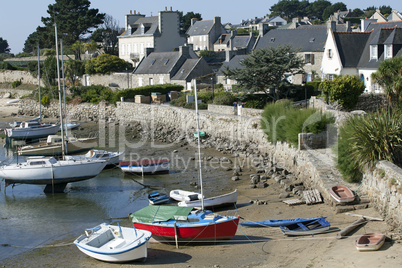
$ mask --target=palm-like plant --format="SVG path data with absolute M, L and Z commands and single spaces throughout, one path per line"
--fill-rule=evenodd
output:
M 355 163 L 361 171 L 367 166 L 372 169 L 379 160 L 387 160 L 396 164 L 400 163 L 401 159 L 398 159 L 398 155 L 402 149 L 402 115 L 400 109 L 385 109 L 369 114 L 364 117 L 355 117 L 348 123 L 352 125 L 353 132 L 350 137 L 350 145 L 351 155 Z
M 402 56 L 400 56 L 381 62 L 377 71 L 371 75 L 372 79 L 378 83 L 379 85 L 383 87 L 391 103 L 402 101 Z

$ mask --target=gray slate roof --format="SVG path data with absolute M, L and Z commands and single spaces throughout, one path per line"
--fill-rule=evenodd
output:
M 233 46 L 237 48 L 246 48 L 248 45 L 251 39 L 252 38 L 248 35 L 244 36 L 235 36 L 233 40 Z M 216 45 L 221 44 L 228 44 L 231 36 L 230 34 L 222 34 L 221 36 L 223 40 L 221 41 L 220 37 L 215 43 Z
M 142 60 L 138 67 L 134 72 L 134 74 L 170 74 L 173 69 L 181 56 L 179 52 L 153 52 L 147 57 Z
M 146 17 L 138 19 L 136 22 L 130 25 L 131 29 L 130 28 L 121 35 L 122 36 L 127 36 L 148 35 L 153 35 L 160 34 L 159 26 L 159 20 L 158 16 L 154 16 L 150 17 Z M 144 34 L 141 34 L 141 24 L 145 25 L 145 30 Z
M 214 24 L 214 21 L 212 20 L 200 20 L 202 21 L 197 21 L 188 29 L 187 34 L 191 36 L 198 35 L 207 35 L 210 31 L 212 28 Z
M 186 80 L 186 79 L 190 74 L 191 72 L 195 67 L 197 63 L 200 59 L 187 59 L 184 63 L 179 69 L 177 73 L 170 79 L 175 80 Z
M 262 49 L 287 45 L 291 46 L 295 49 L 299 49 L 301 53 L 302 52 L 323 52 L 327 36 L 327 29 L 323 27 L 299 27 L 295 29 L 277 29 L 271 30 L 265 35 L 259 39 L 257 45 L 256 43 L 255 49 Z
M 360 59 L 360 57 L 370 35 L 370 33 L 348 32 L 335 32 L 334 35 L 335 41 L 340 55 L 341 61 L 343 66 L 347 68 L 352 67 L 356 67 Z
M 402 35 L 401 37 L 402 31 L 399 29 L 402 28 L 402 21 L 390 21 L 392 22 L 378 23 L 371 23 L 367 28 L 366 32 L 370 32 L 370 35 L 363 51 L 357 67 L 363 69 L 377 69 L 379 65 L 384 59 L 384 53 L 383 49 L 378 49 L 378 60 L 370 60 L 370 45 L 382 45 L 386 43 L 388 44 L 391 39 L 393 40 L 394 48 L 394 56 L 402 55 L 401 43 Z M 400 49 L 396 52 L 395 49 Z
M 224 75 L 222 71 L 222 70 L 226 70 L 226 68 L 233 69 L 240 69 L 244 68 L 240 63 L 243 59 L 249 56 L 250 55 L 236 55 L 228 62 L 224 62 L 224 63 L 221 67 L 217 73 L 217 75 Z

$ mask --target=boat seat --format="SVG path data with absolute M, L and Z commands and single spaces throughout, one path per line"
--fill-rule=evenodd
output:
M 98 236 L 94 236 L 94 238 L 86 244 L 93 247 L 99 248 L 107 243 L 113 239 L 114 239 L 114 236 L 111 230 L 107 230 L 107 231 L 103 233 Z
M 110 249 L 113 249 L 123 247 L 125 244 L 125 240 L 123 239 L 120 238 L 112 240 L 105 244 L 103 245 L 106 247 Z

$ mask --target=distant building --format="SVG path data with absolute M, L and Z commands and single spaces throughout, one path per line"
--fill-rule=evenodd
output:
M 165 11 L 159 11 L 158 16 L 145 17 L 145 15 L 135 12 L 125 15 L 125 32 L 118 37 L 119 41 L 119 57 L 122 59 L 137 65 L 145 55 L 147 48 L 152 48 L 154 52 L 169 51 L 173 51 L 186 42 L 185 36 L 180 33 L 179 18 L 179 12 L 165 9 Z
M 152 52 L 144 58 L 139 64 L 132 76 L 133 80 L 133 87 L 138 87 L 157 84 L 166 84 L 166 83 L 183 85 L 185 89 L 191 89 L 191 80 L 203 76 L 210 75 L 214 72 L 203 58 L 199 58 L 192 50 L 191 46 L 180 46 L 179 51 L 169 52 Z
M 225 51 L 229 50 L 232 51 L 234 50 L 239 51 L 243 51 L 243 54 L 247 54 L 251 53 L 251 51 L 256 41 L 256 39 L 251 32 L 249 35 L 243 35 L 241 36 L 237 35 L 237 31 L 231 31 L 231 33 L 229 34 L 222 34 L 214 44 L 214 51 Z
M 214 51 L 214 44 L 218 39 L 221 35 L 227 33 L 221 22 L 221 18 L 215 16 L 213 20 L 203 20 L 199 21 L 196 19 L 192 19 L 191 24 L 187 32 L 188 37 L 187 42 L 188 44 L 192 44 L 195 51 L 204 50 L 209 50 Z

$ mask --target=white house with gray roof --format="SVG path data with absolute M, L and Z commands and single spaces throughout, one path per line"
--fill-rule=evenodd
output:
M 119 43 L 119 58 L 127 61 L 135 65 L 145 56 L 147 48 L 153 48 L 153 52 L 173 51 L 186 42 L 185 36 L 180 33 L 179 20 L 179 12 L 165 9 L 165 11 L 159 11 L 158 16 L 147 17 L 134 11 L 134 13 L 131 12 L 125 16 L 125 32 L 118 37 Z
M 366 93 L 380 93 L 384 91 L 371 78 L 371 74 L 377 71 L 379 64 L 383 61 L 395 57 L 402 56 L 402 21 L 391 21 L 393 22 L 374 23 L 370 23 L 367 27 L 365 32 L 337 32 L 330 28 L 325 47 L 324 57 L 322 61 L 322 79 L 331 79 L 336 75 L 358 75 L 364 84 Z
M 167 84 L 165 83 L 183 85 L 185 89 L 191 89 L 191 80 L 195 78 L 211 75 L 214 72 L 204 59 L 199 57 L 192 51 L 191 46 L 180 46 L 179 51 L 163 52 L 153 52 L 142 59 L 132 76 L 133 80 L 133 87 L 138 87 L 157 84 Z
M 193 45 L 194 50 L 198 51 L 201 50 L 214 50 L 214 44 L 218 39 L 221 35 L 227 33 L 221 22 L 221 18 L 215 16 L 213 20 L 200 20 L 192 19 L 191 24 L 187 32 L 188 37 L 186 42 Z

